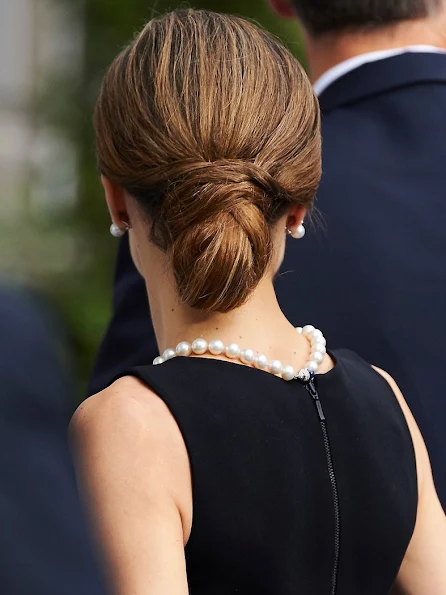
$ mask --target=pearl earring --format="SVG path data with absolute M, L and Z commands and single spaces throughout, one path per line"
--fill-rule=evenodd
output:
M 287 228 L 287 233 L 293 237 L 293 239 L 298 239 L 298 240 L 302 239 L 305 235 L 306 231 L 304 226 L 302 222 L 296 229 L 292 230 L 289 228 Z
M 110 232 L 113 237 L 118 238 L 122 237 L 130 227 L 130 225 L 129 224 L 124 222 L 124 228 L 119 227 L 116 223 L 113 222 L 110 227 Z

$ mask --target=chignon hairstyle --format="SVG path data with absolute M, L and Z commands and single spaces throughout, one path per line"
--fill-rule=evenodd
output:
M 148 224 L 150 240 L 167 254 L 175 277 L 180 298 L 188 306 L 210 312 L 227 312 L 243 305 L 268 270 L 273 251 L 274 226 L 292 204 L 312 207 L 321 174 L 320 111 L 310 83 L 301 65 L 279 42 L 257 26 L 241 18 L 200 10 L 176 10 L 149 22 L 130 44 L 116 57 L 105 75 L 95 111 L 98 165 L 100 172 L 136 199 Z

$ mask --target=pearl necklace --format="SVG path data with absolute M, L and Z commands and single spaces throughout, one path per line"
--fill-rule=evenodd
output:
M 301 370 L 297 372 L 292 366 L 284 365 L 278 360 L 269 361 L 265 355 L 256 353 L 251 349 L 242 349 L 235 343 L 225 345 L 221 340 L 215 339 L 209 342 L 201 338 L 196 339 L 191 343 L 183 341 L 178 344 L 175 349 L 169 348 L 164 351 L 162 355 L 155 358 L 152 365 L 159 365 L 175 357 L 188 357 L 193 354 L 202 355 L 208 352 L 213 355 L 223 355 L 232 360 L 239 359 L 242 363 L 252 365 L 259 369 L 267 371 L 288 381 L 296 379 L 306 382 L 313 378 L 324 359 L 326 352 L 326 341 L 321 331 L 310 325 L 302 327 L 297 327 L 296 331 L 306 337 L 310 345 L 311 356 L 309 360 Z

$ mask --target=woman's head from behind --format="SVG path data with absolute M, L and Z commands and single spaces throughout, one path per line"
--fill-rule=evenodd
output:
M 311 86 L 301 66 L 288 51 L 261 29 L 240 18 L 203 11 L 180 10 L 150 21 L 136 39 L 118 55 L 105 76 L 95 114 L 99 168 L 103 177 L 109 205 L 115 221 L 131 219 L 133 256 L 142 273 L 146 273 L 146 264 L 139 261 L 140 245 L 149 244 L 165 256 L 176 283 L 180 301 L 191 307 L 210 312 L 227 312 L 242 305 L 265 276 L 276 272 L 285 239 L 285 225 L 298 226 L 306 208 L 311 208 L 321 173 L 319 110 Z

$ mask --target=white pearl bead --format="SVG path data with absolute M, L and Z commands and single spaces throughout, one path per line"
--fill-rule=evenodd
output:
M 257 368 L 262 369 L 266 369 L 268 365 L 268 359 L 265 355 L 261 354 L 257 355 L 254 359 L 254 363 Z
M 323 338 L 323 334 L 322 333 L 319 329 L 315 329 L 311 334 L 311 339 L 314 340 L 318 340 L 318 338 Z
M 165 361 L 166 361 L 175 357 L 176 355 L 176 354 L 175 350 L 169 348 L 165 350 L 162 357 L 163 357 Z
M 208 347 L 211 354 L 215 355 L 219 355 L 223 353 L 225 350 L 225 346 L 223 342 L 221 340 L 215 339 L 210 342 Z
M 313 345 L 313 352 L 319 352 L 323 354 L 323 356 L 326 352 L 326 348 L 324 344 L 319 342 L 318 342 Z
M 306 231 L 304 226 L 301 223 L 296 229 L 292 231 L 292 237 L 295 239 L 302 239 L 305 235 Z
M 311 334 L 315 329 L 315 327 L 311 325 L 307 325 L 303 327 L 302 334 L 305 336 L 307 336 Z
M 254 351 L 250 349 L 243 349 L 245 350 L 241 351 L 240 358 L 243 363 L 249 364 L 253 363 L 255 356 Z
M 296 327 L 296 331 L 300 334 L 302 334 L 303 328 L 301 327 Z
M 311 360 L 317 362 L 315 363 L 320 364 L 323 362 L 324 358 L 324 354 L 318 351 L 317 351 L 311 354 Z
M 111 235 L 115 237 L 115 238 L 119 238 L 123 236 L 124 235 L 126 230 L 125 229 L 121 229 L 117 224 L 113 223 L 112 223 L 110 227 L 110 231 Z
M 205 340 L 200 338 L 193 341 L 192 346 L 192 350 L 194 354 L 201 355 L 207 352 L 208 346 L 207 342 Z
M 153 365 L 159 365 L 165 362 L 164 358 L 162 356 L 157 356 L 153 361 Z
M 225 353 L 227 357 L 232 359 L 237 358 L 240 356 L 240 350 L 239 346 L 235 343 L 232 343 L 226 347 Z
M 318 336 L 311 336 L 310 341 L 311 339 L 312 344 L 317 343 L 319 343 L 325 346 L 326 344 L 326 340 L 322 335 L 320 336 L 316 335 Z
M 176 347 L 176 355 L 179 356 L 186 357 L 191 355 L 192 351 L 192 347 L 190 343 L 184 341 L 179 343 Z
M 277 375 L 281 374 L 282 370 L 282 365 L 280 361 L 278 360 L 273 360 L 269 365 L 269 371 L 273 374 Z
M 313 372 L 315 372 L 317 371 L 319 367 L 317 363 L 316 362 L 312 360 L 313 361 L 309 361 L 305 364 L 305 368 Z
M 296 373 L 293 367 L 291 366 L 285 366 L 283 369 L 282 373 L 282 377 L 284 380 L 289 381 L 293 380 L 296 375 Z

